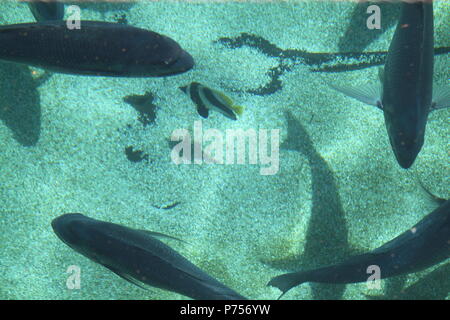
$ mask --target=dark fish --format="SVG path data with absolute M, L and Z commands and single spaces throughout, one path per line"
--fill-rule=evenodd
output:
M 172 75 L 184 72 L 192 68 L 194 64 L 193 58 L 178 45 L 174 40 L 154 32 L 126 25 L 113 23 L 92 21 L 81 21 L 81 29 L 69 29 L 64 21 L 48 21 L 44 22 L 0 26 L 0 59 L 29 65 L 63 73 L 87 75 L 133 77 L 155 77 Z
M 115 224 L 101 221 L 90 218 L 78 213 L 63 214 L 52 221 L 53 230 L 59 238 L 74 250 L 109 269 L 121 277 L 139 286 L 148 285 L 172 291 L 195 299 L 208 300 L 224 299 L 228 300 L 245 298 L 210 276 L 164 243 L 154 238 L 155 235 L 161 236 L 162 234 L 142 230 L 138 230 Z
M 157 209 L 169 210 L 174 208 L 178 206 L 178 205 L 182 203 L 179 201 L 175 201 L 175 202 L 170 204 L 164 205 L 159 206 L 153 205 L 152 206 Z
M 397 160 L 402 168 L 409 168 L 415 160 L 423 145 L 426 125 L 429 112 L 433 110 L 450 106 L 450 89 L 446 87 L 435 89 L 433 101 L 433 71 L 434 59 L 433 10 L 432 1 L 427 2 L 401 3 L 401 16 L 389 49 L 385 65 L 384 72 L 380 72 L 381 87 L 367 89 L 333 86 L 337 90 L 363 102 L 377 106 L 383 111 L 387 130 L 391 145 Z
M 45 1 L 33 0 L 28 3 L 30 10 L 37 21 L 58 20 L 62 20 L 64 17 L 64 4 L 57 1 L 47 2 Z
M 243 107 L 234 104 L 233 100 L 220 91 L 209 88 L 197 82 L 193 82 L 188 85 L 180 87 L 181 90 L 189 96 L 191 100 L 195 103 L 198 113 L 204 118 L 208 118 L 209 114 L 209 110 L 214 110 L 220 112 L 228 118 L 233 120 L 237 120 L 237 115 L 242 115 L 243 111 Z
M 382 300 L 445 300 L 450 291 L 450 263 L 445 263 L 426 275 L 410 286 L 402 288 L 402 286 L 395 291 L 391 290 L 385 294 L 376 296 L 372 295 L 366 295 L 367 299 Z
M 278 288 L 285 293 L 292 288 L 305 282 L 332 283 L 354 283 L 367 281 L 370 275 L 367 271 L 369 266 L 377 265 L 380 269 L 380 277 L 384 279 L 398 275 L 411 273 L 423 270 L 449 258 L 450 254 L 450 200 L 444 200 L 442 204 L 413 227 L 382 246 L 368 253 L 354 256 L 339 264 L 321 268 L 284 274 L 274 278 L 267 284 Z

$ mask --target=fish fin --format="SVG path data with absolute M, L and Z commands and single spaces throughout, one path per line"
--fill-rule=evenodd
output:
M 114 273 L 123 279 L 143 289 L 148 290 L 141 282 L 134 278 L 121 272 L 114 268 L 108 265 L 104 264 L 102 264 L 103 266 L 107 268 Z
M 439 85 L 441 86 L 436 86 L 433 90 L 433 98 L 432 111 L 435 110 L 446 108 L 450 107 L 450 87 L 445 85 Z
M 430 192 L 423 184 L 420 179 L 417 179 L 418 182 L 420 186 L 427 194 L 430 198 L 438 204 L 440 205 L 447 201 L 446 199 L 442 198 L 439 197 Z
M 188 93 L 187 90 L 188 86 L 182 86 L 178 88 L 186 94 Z
M 238 115 L 241 116 L 243 114 L 244 108 L 243 106 L 238 105 L 234 105 L 231 107 L 234 112 Z
M 233 100 L 222 92 L 212 89 L 210 89 L 216 96 L 219 100 L 223 100 L 221 102 L 229 106 L 233 106 L 234 103 Z
M 377 103 L 377 107 L 381 108 L 381 97 L 383 97 L 383 86 L 385 73 L 385 69 L 384 67 L 380 67 L 378 70 L 379 83 L 380 83 L 377 94 L 378 94 L 379 100 L 380 100 L 379 105 Z
M 231 300 L 229 299 L 236 300 L 247 300 L 247 298 L 241 295 L 232 289 L 223 284 L 217 280 L 205 273 L 206 277 L 200 277 L 196 274 L 184 269 L 176 268 L 181 272 L 187 277 L 190 277 L 194 281 L 202 283 L 202 286 L 207 287 L 211 290 L 210 291 L 215 293 L 216 297 L 210 299 Z
M 209 110 L 205 107 L 201 106 L 197 106 L 197 110 L 198 114 L 204 118 L 208 118 L 209 114 Z
M 382 109 L 381 100 L 381 87 L 379 84 L 373 85 L 368 85 L 364 87 L 340 86 L 342 85 L 329 84 L 329 86 L 335 90 L 364 103 L 375 106 Z
M 149 236 L 154 237 L 165 238 L 175 240 L 182 242 L 186 244 L 190 244 L 188 242 L 179 238 L 162 233 L 146 230 L 140 229 L 137 231 L 139 231 Z
M 179 268 L 175 266 L 172 266 L 175 268 L 186 277 L 190 278 L 192 282 L 197 282 L 201 283 L 203 287 L 209 288 L 210 296 L 208 299 L 215 300 L 213 299 L 226 300 L 247 300 L 247 298 L 241 295 L 232 289 L 228 287 L 212 277 L 205 273 L 203 274 L 199 274 L 183 268 Z M 211 294 L 214 293 L 214 298 Z
M 267 285 L 275 287 L 282 291 L 282 293 L 278 298 L 278 300 L 286 293 L 292 288 L 301 284 L 308 281 L 308 271 L 304 271 L 306 272 L 296 272 L 283 274 L 275 277 L 270 280 Z
M 384 80 L 384 67 L 379 67 L 378 70 L 378 75 L 380 83 L 382 84 Z

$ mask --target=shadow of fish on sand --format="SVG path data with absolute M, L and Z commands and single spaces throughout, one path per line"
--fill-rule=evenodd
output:
M 450 277 L 448 276 L 450 273 L 450 263 L 446 263 L 423 277 L 413 284 L 405 288 L 402 288 L 406 278 L 406 276 L 392 278 L 390 282 L 397 283 L 402 283 L 401 287 L 396 285 L 398 290 L 394 290 L 392 285 L 390 290 L 386 290 L 386 295 L 375 296 L 367 295 L 367 298 L 378 300 L 442 300 L 446 299 L 450 291 Z
M 100 13 L 102 16 L 102 18 L 105 18 L 107 13 L 115 11 L 120 11 L 127 12 L 131 10 L 135 6 L 136 2 L 128 2 L 124 1 L 120 2 L 113 2 L 109 1 L 105 2 L 97 1 L 92 2 L 88 1 L 89 2 L 77 1 L 72 1 L 66 4 L 74 4 L 81 8 L 82 11 L 94 11 Z
M 379 29 L 373 29 L 369 30 L 366 26 L 367 20 L 371 15 L 366 12 L 369 6 L 373 5 L 373 3 L 367 2 L 361 2 L 356 4 L 352 12 L 346 21 L 349 21 L 344 35 L 339 39 L 338 46 L 340 53 L 347 52 L 357 52 L 362 51 L 374 42 L 393 26 L 395 25 L 399 17 L 400 7 L 398 3 L 379 3 L 375 4 L 379 7 L 381 14 L 381 21 L 382 27 Z
M 348 241 L 348 232 L 345 217 L 338 190 L 338 186 L 332 170 L 325 160 L 317 151 L 308 133 L 299 120 L 295 118 L 290 111 L 286 111 L 285 115 L 287 122 L 287 138 L 281 145 L 281 149 L 297 151 L 305 155 L 308 159 L 311 170 L 311 186 L 312 202 L 311 215 L 309 220 L 303 253 L 283 259 L 272 260 L 263 262 L 275 268 L 286 270 L 308 269 L 336 262 L 352 253 Z M 313 299 L 341 299 L 345 289 L 345 285 L 311 284 Z
M 23 146 L 34 146 L 38 141 L 40 135 L 41 125 L 41 110 L 39 93 L 37 89 L 51 74 L 46 73 L 39 78 L 34 79 L 29 68 L 27 66 L 11 63 L 1 63 L 0 64 L 0 72 L 1 76 L 0 85 L 0 119 L 13 133 L 13 138 Z

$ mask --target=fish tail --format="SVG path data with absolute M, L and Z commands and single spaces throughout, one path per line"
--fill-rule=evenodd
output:
M 282 291 L 282 293 L 279 297 L 278 300 L 279 299 L 292 288 L 301 284 L 305 282 L 309 281 L 309 272 L 305 271 L 307 272 L 296 272 L 283 274 L 279 276 L 272 278 L 267 285 L 275 287 Z
M 243 106 L 237 105 L 233 105 L 232 108 L 235 113 L 240 116 L 243 114 L 244 108 Z

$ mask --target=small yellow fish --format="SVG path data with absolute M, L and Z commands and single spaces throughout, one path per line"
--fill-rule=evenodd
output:
M 205 118 L 208 118 L 209 110 L 214 110 L 219 112 L 223 114 L 228 118 L 233 120 L 237 120 L 237 115 L 242 115 L 244 108 L 241 106 L 234 104 L 233 100 L 221 92 L 207 87 L 197 82 L 193 82 L 186 86 L 180 87 L 181 90 L 189 96 L 192 101 L 196 104 L 197 110 L 200 115 Z

